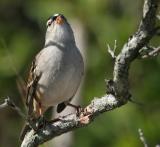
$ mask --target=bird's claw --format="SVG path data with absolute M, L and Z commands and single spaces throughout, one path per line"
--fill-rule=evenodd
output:
M 76 106 L 78 105 L 74 105 L 70 103 L 67 104 L 67 105 L 76 109 L 76 115 L 79 116 L 80 116 L 81 112 L 85 111 L 84 110 L 80 105 Z

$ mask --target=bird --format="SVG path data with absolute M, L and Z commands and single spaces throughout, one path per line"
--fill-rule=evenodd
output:
M 63 14 L 53 14 L 47 21 L 46 26 L 46 30 L 45 43 L 43 48 L 35 57 L 32 63 L 29 74 L 28 78 L 27 87 L 27 93 L 26 100 L 27 112 L 28 118 L 36 119 L 44 115 L 48 108 L 52 106 L 57 108 L 56 109 L 58 113 L 63 111 L 67 105 L 73 106 L 70 102 L 76 93 L 82 79 L 84 72 L 84 65 L 83 58 L 76 44 L 74 34 L 72 29 L 66 18 Z M 21 137 L 23 139 L 25 135 L 23 130 Z

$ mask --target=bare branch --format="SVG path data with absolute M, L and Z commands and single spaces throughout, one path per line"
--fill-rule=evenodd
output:
M 125 43 L 123 48 L 122 49 L 121 53 L 117 56 L 114 68 L 114 74 L 113 72 L 114 78 L 113 80 L 115 84 L 115 95 L 122 100 L 125 101 L 130 97 L 129 89 L 128 72 L 132 61 L 136 59 L 137 58 L 139 54 L 139 50 L 145 45 L 149 43 L 150 39 L 153 37 L 155 30 L 156 12 L 158 5 L 158 0 L 145 0 L 143 10 L 143 17 L 140 24 L 137 32 L 130 38 L 129 39 L 127 43 Z
M 148 145 L 144 136 L 143 131 L 139 128 L 138 130 L 140 139 L 144 146 L 144 147 L 148 147 Z
M 16 106 L 14 102 L 9 98 L 9 97 L 5 99 L 3 104 L 0 105 L 0 109 L 7 108 L 5 107 L 10 107 L 18 113 L 21 117 L 25 119 L 26 118 L 25 115 L 18 106 Z
M 158 5 L 158 1 L 160 0 L 145 0 L 144 6 L 143 9 L 143 17 L 136 33 L 129 39 L 127 43 L 125 43 L 120 54 L 116 57 L 115 62 L 113 76 L 113 80 L 108 80 L 107 82 L 108 94 L 104 95 L 103 97 L 92 100 L 91 105 L 90 103 L 78 117 L 76 114 L 70 114 L 66 116 L 64 116 L 61 120 L 54 122 L 47 123 L 45 127 L 41 129 L 36 132 L 32 129 L 26 134 L 21 146 L 22 147 L 34 147 L 47 141 L 53 138 L 66 132 L 68 132 L 74 130 L 74 129 L 86 126 L 92 122 L 98 115 L 104 112 L 112 110 L 121 106 L 127 103 L 129 98 L 132 96 L 129 92 L 129 83 L 128 78 L 129 68 L 131 64 L 131 62 L 137 58 L 139 54 L 139 50 L 147 44 L 148 44 L 150 40 L 153 36 L 155 33 L 155 28 L 156 12 Z M 110 51 L 109 51 L 111 55 L 115 56 Z
M 107 44 L 108 52 L 114 60 L 115 59 L 116 59 L 115 51 L 117 47 L 117 40 L 115 40 L 114 48 L 112 50 L 109 44 Z
M 142 48 L 142 50 L 140 52 L 141 55 L 142 53 L 141 57 L 142 59 L 152 57 L 158 56 L 160 53 L 160 47 L 154 48 L 156 47 L 147 46 L 146 48 Z
M 52 138 L 60 135 L 66 132 L 68 132 L 74 130 L 74 129 L 86 126 L 92 122 L 98 115 L 104 112 L 109 111 L 113 109 L 122 105 L 124 105 L 115 99 L 117 98 L 110 94 L 108 94 L 99 99 L 100 98 L 95 98 L 91 103 L 91 104 L 86 107 L 83 112 L 81 112 L 80 116 L 78 116 L 75 114 L 70 114 L 61 118 L 60 120 L 53 123 L 49 123 L 43 128 L 37 132 L 34 132 L 34 130 L 32 130 L 27 134 L 26 135 L 24 140 L 22 143 L 21 147 L 34 147 Z
M 8 101 L 9 100 L 5 99 L 4 103 L 0 105 L 0 109 L 2 109 L 8 106 Z

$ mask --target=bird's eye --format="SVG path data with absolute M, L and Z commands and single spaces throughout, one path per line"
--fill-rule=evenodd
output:
M 48 26 L 52 25 L 51 24 L 51 20 L 49 23 L 48 21 Z
M 53 17 L 49 17 L 46 25 L 47 25 L 47 27 L 51 26 L 52 22 L 54 22 L 56 20 L 57 16 L 51 16 Z
M 52 23 L 52 19 L 49 19 L 47 22 L 46 26 L 49 27 Z

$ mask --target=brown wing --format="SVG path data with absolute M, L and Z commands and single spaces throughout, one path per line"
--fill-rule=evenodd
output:
M 27 85 L 27 92 L 26 99 L 26 103 L 28 110 L 28 114 L 31 114 L 33 111 L 33 99 L 35 95 L 35 89 L 33 85 L 35 85 L 34 82 L 35 76 L 35 72 L 34 74 L 36 65 L 35 62 L 35 58 L 32 63 L 32 65 L 29 73 Z
M 36 56 L 32 63 L 32 65 L 29 73 L 27 85 L 27 92 L 26 99 L 26 103 L 28 110 L 28 115 L 32 115 L 33 111 L 33 100 L 34 100 L 38 103 L 39 103 L 39 99 L 37 95 L 39 92 L 38 93 L 37 88 L 38 82 L 40 78 L 42 73 L 37 73 L 36 69 L 35 71 L 37 65 L 37 61 L 42 53 L 43 53 L 44 49 L 42 49 Z
M 37 102 L 37 98 L 36 94 L 38 82 L 40 78 L 41 74 L 38 74 L 38 76 L 36 72 L 35 74 L 36 64 L 36 58 L 35 58 L 32 63 L 32 65 L 29 73 L 27 85 L 27 90 L 26 103 L 28 110 L 28 115 L 31 115 L 33 112 L 33 100 L 35 99 Z

